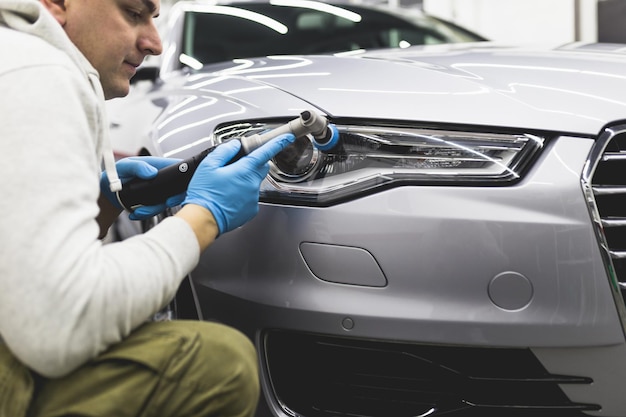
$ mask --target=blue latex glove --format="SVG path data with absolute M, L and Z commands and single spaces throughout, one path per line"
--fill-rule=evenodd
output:
M 269 171 L 268 161 L 290 144 L 295 140 L 295 136 L 291 134 L 284 134 L 277 137 L 230 165 L 226 165 L 239 151 L 241 144 L 238 140 L 232 140 L 219 146 L 200 163 L 189 184 L 186 197 L 182 205 L 196 204 L 206 208 L 212 213 L 217 223 L 220 235 L 243 225 L 257 214 L 260 186 Z
M 155 177 L 159 169 L 163 168 L 180 161 L 179 159 L 146 156 L 141 157 L 131 157 L 120 159 L 116 164 L 116 168 L 122 184 L 123 184 L 135 178 L 150 179 Z M 143 206 L 138 208 L 128 215 L 131 220 L 141 220 L 149 218 L 159 214 L 167 208 L 174 207 L 181 204 L 185 196 L 185 193 L 170 197 L 164 204 L 148 206 Z M 108 179 L 105 171 L 101 176 L 101 191 L 114 206 L 119 209 L 123 209 L 115 194 L 110 191 Z

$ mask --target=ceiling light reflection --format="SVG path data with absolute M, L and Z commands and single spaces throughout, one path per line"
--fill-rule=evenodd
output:
M 236 105 L 240 109 L 229 112 L 224 112 L 215 114 L 211 117 L 205 117 L 198 122 L 185 124 L 164 134 L 159 136 L 157 142 L 162 143 L 171 137 L 187 130 L 201 126 L 205 124 L 209 124 L 216 120 L 245 113 L 245 108 L 238 104 L 233 102 L 229 103 Z M 212 139 L 212 137 L 204 137 L 199 140 L 182 146 L 164 153 L 164 157 L 170 157 L 184 150 L 208 141 Z
M 194 112 L 198 110 L 206 107 L 213 106 L 217 101 L 214 97 L 208 101 L 204 101 L 200 104 L 195 106 L 191 106 L 174 114 L 174 115 L 167 118 L 165 120 L 158 124 L 157 128 L 160 130 L 164 129 L 169 123 L 182 117 L 189 113 Z M 163 136 L 161 136 L 157 142 L 160 143 L 167 138 L 167 134 Z M 191 100 L 186 100 L 186 104 L 188 104 L 196 99 L 194 96 Z
M 254 62 L 255 61 L 240 59 L 233 60 L 233 63 L 239 64 L 238 66 L 213 73 L 217 75 L 231 75 L 255 72 L 263 72 L 283 70 L 298 68 L 312 64 L 311 60 L 302 57 L 292 56 L 268 56 L 267 59 L 275 61 L 291 61 L 287 64 L 275 65 L 264 67 L 261 66 L 265 63 L 262 62 L 255 67 Z
M 485 87 L 481 87 L 474 90 L 459 92 L 437 91 L 418 91 L 396 90 L 385 90 L 363 89 L 356 89 L 325 87 L 320 87 L 319 91 L 333 91 L 351 93 L 383 94 L 413 95 L 450 95 L 455 96 L 485 94 L 491 91 Z
M 332 55 L 340 57 L 343 56 L 349 56 L 360 55 L 366 52 L 366 50 L 364 49 L 357 49 L 353 50 L 342 52 L 335 53 Z
M 357 23 L 361 21 L 362 17 L 357 13 L 332 5 L 310 0 L 270 0 L 270 4 L 280 6 L 292 6 L 311 9 L 320 11 L 334 15 L 351 21 Z
M 179 61 L 183 64 L 195 70 L 200 70 L 203 66 L 202 62 L 201 62 L 194 58 L 190 56 L 183 53 L 182 52 L 179 56 Z
M 286 34 L 288 30 L 287 26 L 273 19 L 258 13 L 233 7 L 225 6 L 211 6 L 206 11 L 217 14 L 229 15 L 231 16 L 238 17 L 258 23 L 263 25 L 281 34 Z

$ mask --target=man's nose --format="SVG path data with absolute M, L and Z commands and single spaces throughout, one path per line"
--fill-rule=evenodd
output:
M 150 24 L 146 26 L 144 31 L 140 35 L 139 44 L 139 48 L 147 54 L 152 55 L 161 55 L 163 48 L 160 36 L 156 27 L 152 21 Z

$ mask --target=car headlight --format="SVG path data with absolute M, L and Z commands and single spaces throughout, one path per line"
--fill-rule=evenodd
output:
M 526 133 L 500 133 L 470 132 L 390 125 L 370 126 L 351 124 L 336 124 L 340 135 L 338 145 L 329 151 L 321 151 L 314 147 L 311 138 L 298 138 L 295 143 L 275 157 L 270 163 L 270 174 L 262 186 L 261 197 L 263 201 L 275 203 L 317 205 L 329 205 L 389 187 L 408 185 L 507 185 L 519 179 L 524 169 L 544 144 L 546 138 Z M 217 143 L 233 137 L 258 133 L 280 125 L 260 123 L 224 127 L 215 132 Z

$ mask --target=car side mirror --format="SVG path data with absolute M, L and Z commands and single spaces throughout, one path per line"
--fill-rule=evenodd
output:
M 159 75 L 159 67 L 147 66 L 138 68 L 136 73 L 131 79 L 129 83 L 134 84 L 141 81 L 147 80 L 152 82 L 156 81 Z

